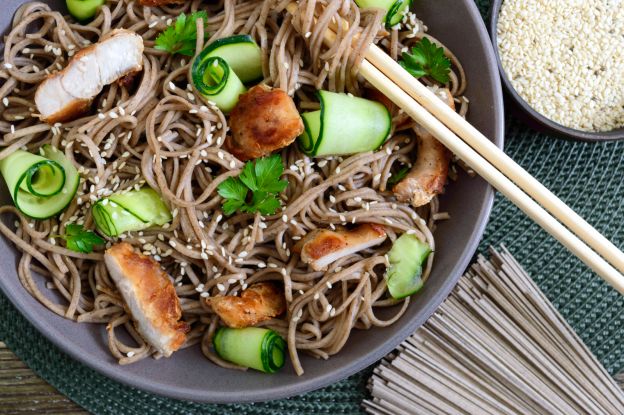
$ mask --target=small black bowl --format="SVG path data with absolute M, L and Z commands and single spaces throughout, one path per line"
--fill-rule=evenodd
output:
M 624 128 L 621 128 L 606 132 L 587 132 L 574 129 L 564 126 L 549 119 L 532 108 L 518 93 L 514 88 L 505 71 L 502 64 L 498 48 L 497 37 L 497 26 L 501 7 L 504 0 L 493 0 L 490 12 L 490 22 L 489 27 L 490 35 L 500 74 L 508 94 L 522 110 L 525 119 L 530 126 L 537 130 L 553 134 L 560 137 L 574 140 L 591 142 L 610 141 L 620 140 L 624 139 Z

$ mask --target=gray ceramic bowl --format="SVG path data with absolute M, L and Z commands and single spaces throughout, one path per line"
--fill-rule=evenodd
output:
M 624 139 L 624 128 L 622 128 L 607 132 L 587 132 L 574 129 L 564 126 L 549 119 L 535 110 L 517 93 L 507 75 L 502 65 L 497 42 L 497 27 L 500 10 L 504 0 L 493 0 L 490 12 L 490 25 L 489 29 L 498 67 L 506 89 L 509 95 L 527 117 L 523 117 L 531 126 L 538 130 L 544 131 L 561 137 L 575 140 L 592 142 L 601 141 L 611 141 Z
M 306 373 L 298 378 L 289 364 L 278 374 L 268 375 L 253 371 L 245 372 L 222 369 L 212 364 L 203 357 L 197 346 L 175 353 L 171 358 L 158 360 L 147 359 L 133 365 L 119 366 L 109 353 L 103 325 L 78 324 L 57 316 L 43 307 L 24 290 L 16 276 L 16 250 L 5 240 L 0 240 L 0 256 L 2 263 L 0 274 L 0 286 L 9 299 L 48 339 L 74 358 L 115 380 L 151 392 L 176 398 L 208 402 L 243 402 L 276 399 L 299 394 L 336 382 L 376 362 L 424 323 L 450 292 L 472 258 L 488 218 L 493 198 L 493 190 L 480 178 L 470 178 L 462 174 L 458 182 L 451 184 L 441 201 L 443 209 L 451 214 L 452 219 L 441 223 L 436 232 L 437 241 L 436 260 L 432 275 L 422 291 L 414 297 L 406 314 L 392 327 L 354 332 L 342 352 L 326 361 L 321 361 L 305 356 L 301 359 Z M 481 131 L 501 146 L 503 142 L 503 105 L 495 59 L 484 24 L 472 0 L 438 0 L 417 3 L 416 11 L 427 23 L 432 33 L 453 49 L 463 61 L 470 81 L 467 93 L 471 101 L 469 120 Z M 25 1 L 15 0 L 2 0 L 2 14 L 0 18 L 0 32 L 6 31 L 16 8 Z M 5 188 L 0 188 L 1 204 L 11 203 Z M 60 0 L 49 3 L 59 5 Z

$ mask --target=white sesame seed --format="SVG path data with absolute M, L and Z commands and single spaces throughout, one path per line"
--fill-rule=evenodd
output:
M 573 1 L 559 0 L 506 0 L 501 9 L 497 27 L 499 51 L 502 65 L 515 90 L 533 109 L 559 124 L 583 131 L 608 131 L 624 126 L 624 107 L 621 99 L 624 95 L 624 24 L 621 1 L 596 0 Z
M 130 358 L 134 356 L 135 356 L 135 352 L 134 351 L 130 351 L 127 353 L 127 357 Z

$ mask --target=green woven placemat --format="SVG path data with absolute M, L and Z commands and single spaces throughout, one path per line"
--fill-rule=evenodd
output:
M 323 389 L 290 399 L 250 405 L 218 405 L 198 404 L 163 398 L 127 387 L 110 380 L 72 360 L 41 336 L 19 313 L 0 293 L 0 338 L 37 373 L 63 393 L 88 410 L 98 414 L 229 413 L 271 414 L 292 413 L 359 413 L 361 401 L 366 394 L 365 385 L 370 369 Z M 624 367 L 624 300 L 556 242 L 542 231 L 506 200 L 497 195 L 491 219 L 479 249 L 484 253 L 488 245 L 504 243 L 535 279 L 542 289 L 612 375 Z M 622 185 L 624 178 L 624 142 L 597 144 L 568 142 L 532 132 L 511 115 L 507 119 L 506 148 L 507 153 L 619 246 L 624 246 L 624 230 L 621 219 L 624 209 Z M 490 0 L 476 0 L 485 17 Z

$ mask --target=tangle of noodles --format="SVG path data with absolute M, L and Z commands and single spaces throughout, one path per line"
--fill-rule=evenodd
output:
M 300 0 L 297 15 L 286 13 L 287 0 L 223 0 L 217 3 L 194 0 L 174 7 L 144 8 L 134 0 L 108 0 L 91 23 L 80 25 L 41 2 L 27 3 L 17 11 L 10 33 L 6 37 L 0 76 L 0 101 L 4 102 L 0 115 L 0 159 L 20 148 L 35 152 L 45 142 L 57 147 L 76 165 L 82 178 L 77 197 L 59 218 L 33 222 L 11 206 L 0 207 L 0 231 L 21 250 L 17 274 L 25 289 L 54 313 L 79 322 L 107 323 L 109 350 L 122 365 L 158 354 L 138 335 L 103 261 L 102 248 L 91 254 L 77 253 L 56 244 L 52 236 L 71 222 L 93 228 L 90 206 L 102 196 L 145 183 L 160 192 L 175 216 L 170 226 L 122 235 L 122 239 L 157 259 L 172 278 L 183 309 L 183 319 L 192 325 L 185 347 L 199 343 L 205 356 L 219 365 L 235 367 L 217 357 L 211 349 L 211 339 L 220 322 L 199 295 L 236 294 L 254 282 L 274 280 L 284 284 L 288 310 L 284 317 L 263 323 L 285 337 L 296 373 L 303 373 L 297 352 L 303 351 L 322 359 L 339 352 L 352 330 L 391 325 L 405 312 L 410 298 L 398 302 L 388 297 L 384 280 L 385 254 L 398 235 L 411 230 L 435 249 L 431 231 L 438 201 L 416 211 L 395 201 L 387 185 L 393 164 L 411 164 L 416 148 L 413 122 L 399 111 L 393 112 L 394 135 L 377 151 L 340 158 L 309 159 L 293 145 L 281 151 L 289 186 L 281 196 L 284 210 L 268 217 L 240 213 L 227 217 L 220 212 L 221 200 L 214 189 L 226 178 L 238 174 L 244 164 L 221 148 L 228 135 L 227 119 L 218 109 L 204 107 L 188 84 L 189 57 L 168 54 L 154 48 L 154 40 L 181 12 L 189 13 L 202 8 L 208 10 L 208 42 L 231 34 L 248 33 L 262 46 L 265 83 L 291 93 L 301 111 L 315 107 L 313 93 L 318 88 L 361 95 L 365 83 L 356 73 L 363 51 L 374 41 L 396 59 L 402 51 L 426 35 L 423 24 L 410 13 L 400 27 L 387 31 L 381 27 L 381 12 L 360 11 L 352 0 Z M 50 126 L 38 120 L 33 98 L 37 85 L 49 74 L 63 68 L 75 52 L 115 28 L 126 28 L 140 34 L 145 42 L 143 71 L 133 92 L 115 83 L 106 87 L 93 104 L 97 111 L 72 122 Z M 325 272 L 312 272 L 291 251 L 294 244 L 311 229 L 361 222 L 384 224 L 390 237 L 385 244 L 339 259 Z M 449 87 L 463 115 L 467 108 L 464 75 L 458 60 L 446 49 L 453 66 Z M 322 45 L 323 32 L 330 26 L 338 31 L 338 39 L 330 48 Z M 376 311 L 392 306 L 395 314 L 387 320 L 379 318 Z M 423 276 L 428 277 L 434 255 L 430 255 Z M 34 273 L 42 275 L 47 284 L 42 290 Z M 204 46 L 199 34 L 198 51 Z M 130 336 L 119 336 L 122 329 Z

